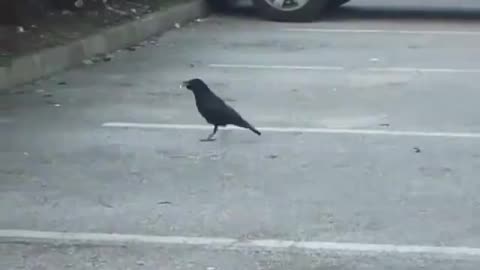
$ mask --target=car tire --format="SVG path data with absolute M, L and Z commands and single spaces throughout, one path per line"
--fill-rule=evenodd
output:
M 351 1 L 349 0 L 331 0 L 327 3 L 327 7 L 325 7 L 329 10 L 332 10 L 336 9 L 345 4 Z
M 222 12 L 229 11 L 231 7 L 231 4 L 229 0 L 207 0 L 207 2 L 209 6 L 213 11 L 218 12 Z
M 317 19 L 319 14 L 326 8 L 330 0 L 304 0 L 304 4 L 300 7 L 296 8 L 290 8 L 281 9 L 275 7 L 269 2 L 273 0 L 253 0 L 254 5 L 258 13 L 263 17 L 269 20 L 287 22 L 306 22 L 313 21 Z

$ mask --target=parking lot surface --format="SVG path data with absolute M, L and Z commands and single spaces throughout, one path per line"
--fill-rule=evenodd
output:
M 266 22 L 245 14 L 230 16 L 214 15 L 151 39 L 133 51 L 118 51 L 111 62 L 88 65 L 1 94 L 0 104 L 0 269 L 241 269 L 478 269 L 480 262 L 480 206 L 478 177 L 480 170 L 480 128 L 477 81 L 480 71 L 478 47 L 480 40 L 480 5 L 466 0 L 461 11 L 445 1 L 434 7 L 414 6 L 377 7 L 378 1 L 355 1 L 340 12 L 316 23 L 296 24 Z M 222 97 L 263 133 L 260 138 L 247 130 L 221 129 L 215 142 L 199 142 L 212 130 L 197 113 L 192 93 L 178 87 L 182 81 L 197 77 L 202 78 Z

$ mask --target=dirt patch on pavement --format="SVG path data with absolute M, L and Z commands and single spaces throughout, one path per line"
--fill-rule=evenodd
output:
M 12 59 L 18 56 L 28 54 L 39 50 L 64 44 L 97 32 L 102 29 L 130 21 L 138 19 L 148 14 L 168 7 L 172 5 L 190 1 L 188 0 L 115 0 L 104 9 L 100 10 L 82 10 L 75 12 L 64 10 L 52 10 L 43 18 L 29 20 L 28 24 L 22 25 L 0 25 L 0 66 L 8 65 Z

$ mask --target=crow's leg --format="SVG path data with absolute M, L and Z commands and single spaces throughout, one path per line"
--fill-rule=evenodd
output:
M 205 139 L 200 140 L 205 142 L 208 141 L 214 141 L 215 139 L 213 138 L 216 133 L 218 129 L 218 127 L 219 126 L 215 125 L 213 131 L 213 132 Z

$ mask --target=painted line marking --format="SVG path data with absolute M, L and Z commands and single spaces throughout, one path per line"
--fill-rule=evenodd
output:
M 372 34 L 397 34 L 420 35 L 455 35 L 476 36 L 480 35 L 480 31 L 446 31 L 424 30 L 402 30 L 380 29 L 339 29 L 317 28 L 287 28 L 282 31 L 291 32 L 307 32 L 330 33 L 343 33 Z
M 257 129 L 261 131 L 284 133 L 295 133 L 299 132 L 304 133 L 335 134 L 369 135 L 399 136 L 422 137 L 433 137 L 456 138 L 463 138 L 480 139 L 480 133 L 458 132 L 436 132 L 414 131 L 404 131 L 369 129 L 345 129 L 323 128 L 286 127 L 258 127 Z M 102 124 L 102 127 L 109 128 L 124 128 L 147 129 L 160 129 L 183 130 L 211 130 L 213 126 L 206 125 L 172 124 L 139 123 L 123 122 L 107 122 Z M 242 129 L 234 126 L 229 126 L 223 129 Z
M 443 68 L 424 68 L 402 67 L 395 67 L 375 68 L 371 67 L 366 69 L 369 71 L 374 72 L 402 72 L 409 73 L 413 72 L 434 73 L 480 73 L 480 69 L 465 69 Z
M 309 66 L 287 65 L 264 65 L 242 64 L 209 64 L 208 67 L 213 68 L 247 69 L 259 69 L 286 70 L 290 70 L 333 71 L 344 71 L 349 70 L 376 72 L 388 72 L 411 73 L 480 73 L 480 69 L 476 69 L 444 68 L 427 68 L 405 67 L 371 67 L 359 68 L 357 67 L 351 68 L 336 66 Z
M 0 243 L 18 242 L 25 243 L 29 243 L 58 244 L 59 242 L 69 244 L 104 244 L 117 245 L 140 244 L 195 246 L 222 249 L 261 249 L 274 250 L 297 249 L 307 250 L 320 252 L 331 251 L 343 252 L 372 253 L 409 254 L 455 256 L 480 256 L 480 248 L 448 246 L 395 245 L 389 244 L 378 244 L 335 242 L 305 241 L 296 241 L 272 239 L 266 239 L 246 240 L 231 238 L 207 237 L 165 236 L 125 234 L 89 233 L 53 232 L 45 231 L 13 230 L 0 230 Z
M 304 66 L 282 65 L 264 65 L 232 64 L 209 64 L 208 66 L 212 68 L 233 68 L 256 69 L 277 69 L 300 70 L 312 70 L 337 71 L 341 71 L 345 69 L 344 67 L 332 66 Z

